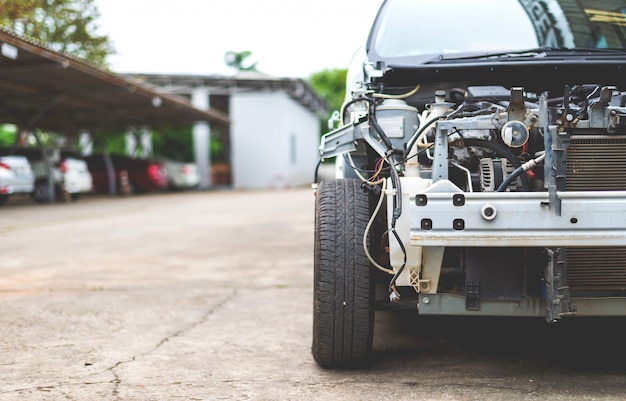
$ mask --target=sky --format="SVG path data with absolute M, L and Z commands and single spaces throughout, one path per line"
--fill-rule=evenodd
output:
M 228 51 L 251 51 L 250 62 L 258 62 L 257 69 L 272 76 L 290 78 L 307 78 L 313 73 L 326 69 L 347 68 L 356 50 L 365 44 L 370 27 L 382 0 L 94 0 L 101 17 L 97 21 L 100 32 L 108 35 L 117 54 L 109 59 L 110 68 L 116 73 L 153 73 L 176 74 L 231 75 L 234 71 L 226 66 L 223 55 Z

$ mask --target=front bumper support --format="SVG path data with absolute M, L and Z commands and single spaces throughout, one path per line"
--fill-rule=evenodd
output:
M 523 247 L 543 247 L 548 248 L 572 246 L 626 246 L 626 191 L 587 192 L 557 192 L 561 202 L 561 216 L 556 215 L 549 210 L 549 192 L 505 192 L 487 193 L 439 192 L 433 191 L 444 182 L 440 181 L 421 193 L 410 195 L 410 244 L 414 246 Z M 447 188 L 452 187 L 448 181 Z

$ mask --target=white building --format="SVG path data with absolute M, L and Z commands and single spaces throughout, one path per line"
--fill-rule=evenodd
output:
M 208 135 L 218 135 L 223 142 L 225 163 L 229 165 L 231 184 L 234 188 L 257 189 L 273 188 L 277 189 L 309 185 L 313 180 L 315 167 L 317 162 L 320 130 L 320 118 L 327 117 L 325 103 L 317 96 L 306 82 L 300 79 L 278 78 L 255 72 L 247 72 L 232 77 L 216 76 L 161 75 L 139 75 L 134 76 L 159 87 L 165 92 L 190 97 L 196 106 L 202 108 L 213 108 L 227 114 L 230 119 L 230 127 L 201 125 L 193 130 L 196 149 L 196 161 L 203 171 L 207 171 L 212 162 L 205 157 L 208 152 Z M 208 172 L 202 186 L 207 187 L 213 184 Z

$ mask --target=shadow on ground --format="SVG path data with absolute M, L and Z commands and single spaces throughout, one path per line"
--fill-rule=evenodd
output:
M 544 319 L 525 318 L 450 317 L 434 316 L 418 316 L 416 311 L 381 311 L 376 314 L 373 367 L 412 361 L 423 361 L 433 358 L 439 360 L 447 359 L 481 361 L 488 363 L 509 365 L 513 363 L 540 366 L 544 369 L 565 369 L 586 372 L 626 373 L 626 318 L 568 318 L 554 324 L 547 324 Z

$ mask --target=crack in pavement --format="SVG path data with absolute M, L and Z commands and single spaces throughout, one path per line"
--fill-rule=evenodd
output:
M 229 295 L 224 298 L 212 308 L 208 309 L 203 316 L 179 330 L 164 338 L 155 345 L 152 349 L 137 356 L 133 356 L 129 359 L 124 361 L 119 361 L 105 370 L 109 371 L 115 378 L 109 382 L 114 385 L 114 388 L 112 394 L 116 400 L 121 400 L 119 393 L 121 383 L 122 383 L 120 376 L 117 374 L 116 369 L 122 365 L 131 363 L 139 358 L 143 358 L 153 353 L 166 343 L 173 339 L 182 335 L 207 322 L 210 316 L 225 305 L 237 295 L 238 290 L 234 289 Z

